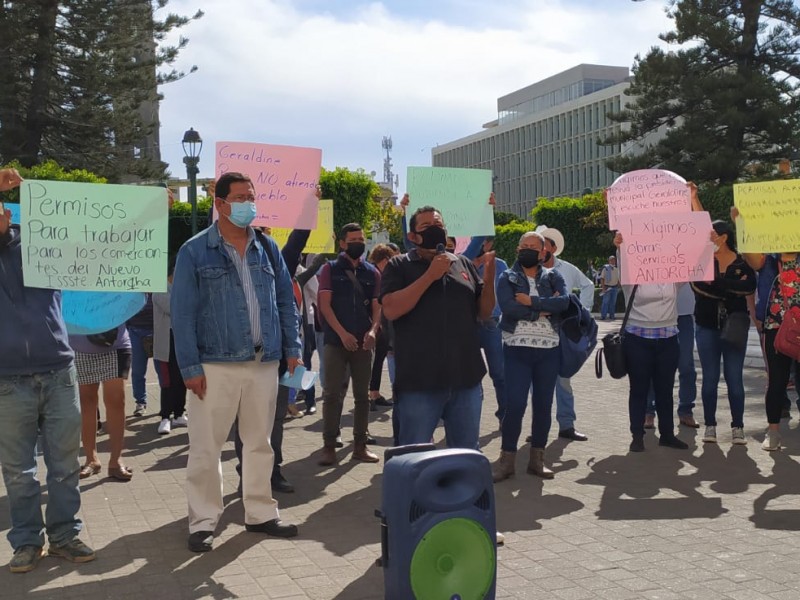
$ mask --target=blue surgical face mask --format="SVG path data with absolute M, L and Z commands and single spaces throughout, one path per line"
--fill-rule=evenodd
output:
M 228 202 L 231 208 L 231 212 L 228 218 L 231 223 L 237 227 L 244 228 L 251 224 L 255 218 L 257 213 L 255 202 L 251 201 L 245 201 L 243 202 Z

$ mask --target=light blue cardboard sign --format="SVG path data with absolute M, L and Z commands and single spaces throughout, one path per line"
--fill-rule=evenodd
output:
M 117 327 L 139 312 L 144 306 L 146 302 L 146 294 L 137 292 L 129 293 L 97 292 L 64 290 L 62 294 L 62 313 L 69 333 L 73 335 L 87 335 L 101 333 Z

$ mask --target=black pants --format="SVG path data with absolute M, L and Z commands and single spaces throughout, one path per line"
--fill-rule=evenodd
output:
M 766 397 L 766 410 L 768 423 L 775 424 L 780 422 L 786 396 L 786 388 L 789 381 L 792 366 L 794 362 L 796 371 L 799 365 L 789 357 L 780 353 L 775 350 L 776 329 L 769 329 L 764 331 L 765 341 L 765 353 L 768 370 L 768 383 Z
M 178 364 L 175 352 L 175 346 L 172 331 L 170 331 L 170 353 L 168 362 L 157 361 L 157 366 L 162 384 L 160 398 L 160 415 L 162 419 L 176 418 L 182 416 L 185 411 L 187 389 L 186 388 Z
M 382 378 L 383 364 L 390 349 L 388 336 L 384 332 L 382 327 L 377 335 L 369 388 L 370 391 L 379 391 Z

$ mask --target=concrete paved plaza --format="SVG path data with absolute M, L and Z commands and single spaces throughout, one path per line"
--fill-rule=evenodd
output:
M 800 427 L 795 405 L 790 419 L 781 425 L 785 449 L 770 454 L 760 449 L 766 422 L 763 405 L 764 373 L 754 365 L 745 369 L 747 400 L 745 422 L 749 445 L 731 447 L 729 415 L 723 382 L 718 413 L 720 444 L 702 444 L 702 431 L 680 427 L 679 436 L 690 444 L 688 452 L 658 447 L 654 433 L 647 433 L 645 453 L 628 454 L 627 380 L 597 379 L 589 363 L 573 381 L 578 415 L 577 428 L 591 437 L 586 443 L 559 441 L 555 423 L 546 456 L 556 472 L 555 480 L 545 482 L 525 474 L 526 446 L 520 450 L 517 478 L 495 485 L 498 529 L 506 534 L 506 545 L 498 550 L 497 598 L 615 599 L 794 600 L 800 597 Z M 75 566 L 56 558 L 45 558 L 31 574 L 11 575 L 5 566 L 11 556 L 10 546 L 0 541 L 0 598 L 39 600 L 152 598 L 225 600 L 234 598 L 331 599 L 351 600 L 383 598 L 382 570 L 373 566 L 380 553 L 379 523 L 372 513 L 380 506 L 382 464 L 350 463 L 352 417 L 346 415 L 340 467 L 318 468 L 315 454 L 321 445 L 321 414 L 287 421 L 284 470 L 298 492 L 278 497 L 284 518 L 300 524 L 300 537 L 286 541 L 244 531 L 242 504 L 236 497 L 233 444 L 226 444 L 223 456 L 226 509 L 213 552 L 199 556 L 186 550 L 186 503 L 183 487 L 188 438 L 184 428 L 162 437 L 157 434 L 158 391 L 150 384 L 150 413 L 144 418 L 128 417 L 125 460 L 136 472 L 131 483 L 116 482 L 101 475 L 82 481 L 85 540 L 98 551 L 97 561 Z M 481 443 L 491 461 L 497 457 L 500 444 L 491 383 L 487 377 Z M 371 432 L 385 449 L 390 443 L 390 412 L 371 412 Z M 0 483 L 0 532 L 9 528 L 7 498 Z M 101 459 L 107 459 L 106 436 L 101 436 Z M 601 333 L 620 324 L 601 323 Z M 695 408 L 695 417 L 702 423 L 702 409 Z

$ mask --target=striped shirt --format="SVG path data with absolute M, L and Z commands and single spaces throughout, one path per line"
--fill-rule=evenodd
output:
M 639 337 L 647 339 L 666 339 L 678 335 L 678 330 L 677 326 L 672 326 L 657 328 L 647 328 L 632 326 L 628 325 L 625 329 L 626 332 Z
M 247 305 L 251 331 L 254 347 L 258 347 L 262 345 L 262 337 L 260 319 L 260 306 L 251 275 L 247 260 L 247 252 L 251 245 L 256 244 L 254 231 L 251 227 L 247 227 L 248 239 L 245 249 L 244 255 L 240 256 L 236 248 L 225 240 L 220 234 L 223 244 L 223 246 L 236 267 L 241 282 Z

